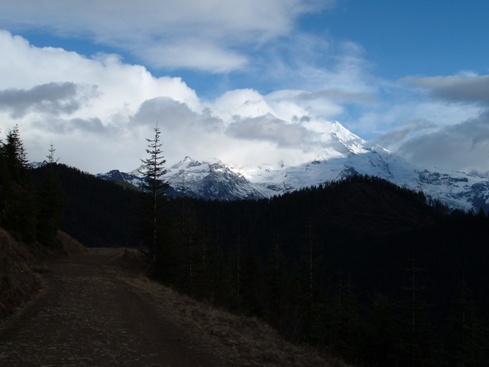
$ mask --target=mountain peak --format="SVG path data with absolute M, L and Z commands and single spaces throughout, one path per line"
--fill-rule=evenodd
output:
M 441 201 L 450 207 L 466 210 L 483 208 L 489 209 L 489 179 L 457 172 L 447 172 L 439 170 L 430 170 L 416 167 L 381 147 L 370 144 L 351 132 L 337 121 L 325 126 L 318 126 L 318 138 L 314 146 L 319 150 L 315 158 L 303 163 L 292 165 L 283 160 L 258 165 L 254 167 L 234 169 L 219 160 L 213 162 L 199 161 L 188 156 L 168 169 L 165 179 L 177 194 L 217 200 L 255 199 L 269 197 L 308 187 L 344 179 L 353 175 L 364 175 L 382 178 L 402 187 L 424 192 L 428 197 Z M 137 171 L 127 174 L 116 171 L 111 171 L 105 175 L 107 179 L 123 180 L 136 184 L 142 179 Z

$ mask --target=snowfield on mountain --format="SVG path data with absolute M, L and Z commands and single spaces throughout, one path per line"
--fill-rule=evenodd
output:
M 237 162 L 225 163 L 220 161 L 210 162 L 195 160 L 187 156 L 181 161 L 168 168 L 165 177 L 175 195 L 184 195 L 211 200 L 234 200 L 267 198 L 303 188 L 340 180 L 352 175 L 365 175 L 383 178 L 399 186 L 423 192 L 431 199 L 440 201 L 452 209 L 476 210 L 489 208 L 489 182 L 487 178 L 460 172 L 443 170 L 431 167 L 418 167 L 377 145 L 370 144 L 345 128 L 338 121 L 330 124 L 329 133 L 318 137 L 318 145 L 315 159 L 299 164 L 290 164 L 284 161 L 274 162 L 267 162 L 265 156 L 263 164 L 253 167 L 243 167 Z M 142 178 L 137 169 L 131 172 L 126 173 L 115 170 L 97 176 L 103 179 L 127 182 L 135 186 L 140 186 Z

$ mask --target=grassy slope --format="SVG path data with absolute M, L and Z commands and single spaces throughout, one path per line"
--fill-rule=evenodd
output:
M 0 320 L 4 319 L 8 316 L 14 313 L 16 309 L 24 304 L 41 289 L 42 283 L 38 274 L 46 270 L 44 263 L 49 260 L 72 253 L 86 251 L 85 247 L 68 235 L 62 232 L 58 232 L 58 237 L 63 246 L 59 249 L 55 250 L 49 250 L 37 244 L 27 245 L 17 241 L 4 229 L 0 227 Z
M 170 320 L 187 332 L 187 337 L 195 341 L 196 345 L 200 345 L 207 351 L 211 350 L 213 355 L 219 358 L 225 366 L 243 367 L 247 366 L 288 367 L 352 367 L 339 359 L 330 356 L 306 345 L 297 345 L 289 342 L 279 335 L 277 331 L 264 322 L 252 317 L 236 315 L 220 310 L 205 302 L 199 302 L 172 289 L 149 279 L 142 274 L 140 255 L 137 250 L 130 249 L 125 251 L 121 259 L 114 259 L 113 265 L 125 269 L 121 276 L 130 286 L 138 290 L 147 303 L 156 307 L 158 311 L 155 315 L 164 314 L 166 320 Z
M 286 341 L 274 330 L 266 324 L 254 318 L 233 315 L 227 312 L 213 308 L 209 304 L 197 302 L 143 276 L 144 265 L 137 250 L 125 250 L 121 259 L 114 259 L 113 267 L 124 269 L 121 275 L 125 281 L 138 289 L 169 317 L 186 330 L 189 336 L 205 340 L 205 346 L 228 365 L 241 366 L 298 366 L 349 367 L 341 361 L 328 357 L 309 347 L 294 345 Z M 59 251 L 48 251 L 38 246 L 29 246 L 15 241 L 8 232 L 0 228 L 0 321 L 13 313 L 43 288 L 40 273 L 47 271 L 45 262 L 64 255 L 88 251 L 85 247 L 68 235 L 62 232 L 58 234 L 63 246 Z

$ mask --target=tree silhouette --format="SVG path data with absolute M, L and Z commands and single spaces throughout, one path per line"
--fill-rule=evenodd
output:
M 151 139 L 146 139 L 148 143 L 148 147 L 145 152 L 149 155 L 146 159 L 141 159 L 142 165 L 139 171 L 144 177 L 141 187 L 144 191 L 143 210 L 143 244 L 149 247 L 153 263 L 156 261 L 157 253 L 157 248 L 158 242 L 162 239 L 158 236 L 160 232 L 159 229 L 160 224 L 158 220 L 161 216 L 163 209 L 165 194 L 168 184 L 163 178 L 166 173 L 164 166 L 166 162 L 163 156 L 161 138 L 160 139 L 161 131 L 157 125 L 154 129 L 154 137 Z
M 450 320 L 451 328 L 450 343 L 449 348 L 453 365 L 463 367 L 485 365 L 489 362 L 485 357 L 483 352 L 487 347 L 484 343 L 482 334 L 483 332 L 481 323 L 476 314 L 476 307 L 472 292 L 464 281 L 457 285 L 455 298 L 453 302 L 452 310 Z
M 2 188 L 4 195 L 5 205 L 3 222 L 5 226 L 15 234 L 20 239 L 28 243 L 36 241 L 37 216 L 38 208 L 34 186 L 28 171 L 26 151 L 22 142 L 18 126 L 16 127 L 8 132 L 6 141 L 2 146 L 3 164 L 2 164 L 5 175 L 3 179 Z
M 405 292 L 405 300 L 400 304 L 401 312 L 401 333 L 399 341 L 399 356 L 402 366 L 427 366 L 432 364 L 434 359 L 434 331 L 429 322 L 428 305 L 423 298 L 423 294 L 426 289 L 420 282 L 421 274 L 424 270 L 417 266 L 416 259 L 412 259 L 412 264 L 407 270 L 410 276 L 409 285 L 402 288 Z
M 57 232 L 60 226 L 64 207 L 66 203 L 58 177 L 57 172 L 57 161 L 54 157 L 55 150 L 52 143 L 51 143 L 47 160 L 44 162 L 45 168 L 38 194 L 38 199 L 40 206 L 38 218 L 37 237 L 39 242 L 46 246 L 53 247 L 57 245 L 56 238 Z

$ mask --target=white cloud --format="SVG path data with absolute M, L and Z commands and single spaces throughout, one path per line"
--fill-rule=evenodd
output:
M 2 133 L 18 124 L 31 161 L 43 160 L 52 141 L 62 162 L 93 172 L 100 172 L 115 168 L 131 170 L 139 166 L 139 159 L 145 154 L 146 138 L 151 136 L 153 127 L 158 123 L 163 132 L 164 153 L 170 165 L 188 155 L 201 159 L 221 159 L 240 166 L 255 165 L 264 161 L 275 163 L 281 160 L 297 163 L 315 157 L 307 143 L 315 142 L 320 134 L 322 123 L 291 97 L 298 94 L 280 93 L 265 96 L 252 89 L 228 91 L 214 101 L 202 101 L 180 78 L 154 77 L 144 67 L 125 64 L 115 55 L 99 55 L 89 58 L 59 49 L 34 47 L 24 39 L 3 31 L 0 35 L 0 48 L 9 50 L 11 57 L 0 59 L 0 78 L 5 81 L 0 90 L 0 118 L 2 122 Z
M 243 89 L 239 90 L 234 90 L 226 92 L 214 102 L 215 109 L 219 116 L 225 120 L 230 120 L 235 116 L 248 117 L 252 117 L 250 118 L 261 116 L 272 112 L 271 107 L 262 95 L 256 91 L 251 89 Z
M 156 98 L 168 97 L 177 103 L 185 103 L 188 109 L 200 112 L 203 108 L 195 92 L 180 79 L 167 77 L 155 78 L 144 67 L 124 64 L 118 57 L 111 55 L 98 55 L 92 59 L 60 49 L 33 47 L 25 39 L 0 30 L 0 49 L 5 50 L 5 57 L 0 58 L 0 78 L 2 82 L 0 93 L 0 116 L 3 134 L 17 123 L 28 148 L 30 160 L 43 160 L 50 141 L 54 143 L 63 161 L 70 164 L 80 164 L 79 168 L 92 171 L 108 169 L 110 164 L 104 157 L 113 157 L 115 166 L 128 168 L 138 166 L 141 152 L 144 152 L 144 138 L 162 116 L 149 116 L 153 121 L 144 121 L 147 126 L 129 129 L 129 124 L 144 102 Z M 97 152 L 101 152 L 99 158 L 94 158 Z
M 169 96 L 179 101 L 185 102 L 193 108 L 199 108 L 197 95 L 179 78 L 171 78 L 167 77 L 155 78 L 144 66 L 124 64 L 116 55 L 97 55 L 93 58 L 86 58 L 76 53 L 57 48 L 40 48 L 32 46 L 23 37 L 13 36 L 8 32 L 0 30 L 0 47 L 2 54 L 0 61 L 0 72 L 2 72 L 2 88 L 30 89 L 39 85 L 53 82 L 58 83 L 72 82 L 77 84 L 104 85 L 99 101 L 100 105 L 118 103 L 134 110 L 138 107 L 141 102 L 156 95 Z
M 3 4 L 0 16 L 0 26 L 16 30 L 40 30 L 50 32 L 62 37 L 88 37 L 97 43 L 107 45 L 128 51 L 157 67 L 189 67 L 214 72 L 225 72 L 243 67 L 246 63 L 247 57 L 238 48 L 255 47 L 290 32 L 296 19 L 303 14 L 331 8 L 335 5 L 335 0 L 230 0 L 141 0 L 137 2 L 130 0 L 75 0 L 71 1 L 55 0 L 44 2 L 33 0 L 18 0 Z
M 280 161 L 295 165 L 316 158 L 328 142 L 326 134 L 331 127 L 331 120 L 337 119 L 355 133 L 365 138 L 381 138 L 388 148 L 393 148 L 412 160 L 449 166 L 453 168 L 484 170 L 489 150 L 484 127 L 486 122 L 486 77 L 474 75 L 457 77 L 449 83 L 444 78 L 422 79 L 389 83 L 372 77 L 361 50 L 353 44 L 325 45 L 327 51 L 343 49 L 323 66 L 318 63 L 307 64 L 298 56 L 271 75 L 266 75 L 277 87 L 264 94 L 252 88 L 228 90 L 214 100 L 203 100 L 179 77 L 155 77 L 143 66 L 126 64 L 117 55 L 103 54 L 87 57 L 57 48 L 39 48 L 31 45 L 23 38 L 0 30 L 0 81 L 0 117 L 2 134 L 18 123 L 30 160 L 44 160 L 51 140 L 62 162 L 93 172 L 103 172 L 112 169 L 132 170 L 137 167 L 145 153 L 146 141 L 156 123 L 162 128 L 163 148 L 168 164 L 175 163 L 187 155 L 203 160 L 220 159 L 235 166 L 248 167 L 264 163 L 274 164 Z M 317 38 L 303 48 L 304 54 L 318 57 L 313 51 Z M 462 154 L 454 155 L 455 149 L 461 149 Z M 265 71 L 272 70 L 276 64 L 271 64 Z
M 205 44 L 202 40 L 194 39 L 189 40 L 183 40 L 177 44 L 169 45 L 159 45 L 140 50 L 137 54 L 142 56 L 150 64 L 157 68 L 170 68 L 175 69 L 182 68 L 195 69 L 205 71 L 210 71 L 216 73 L 224 73 L 239 69 L 243 69 L 248 63 L 248 58 L 244 55 L 231 50 L 224 50 L 211 43 Z

